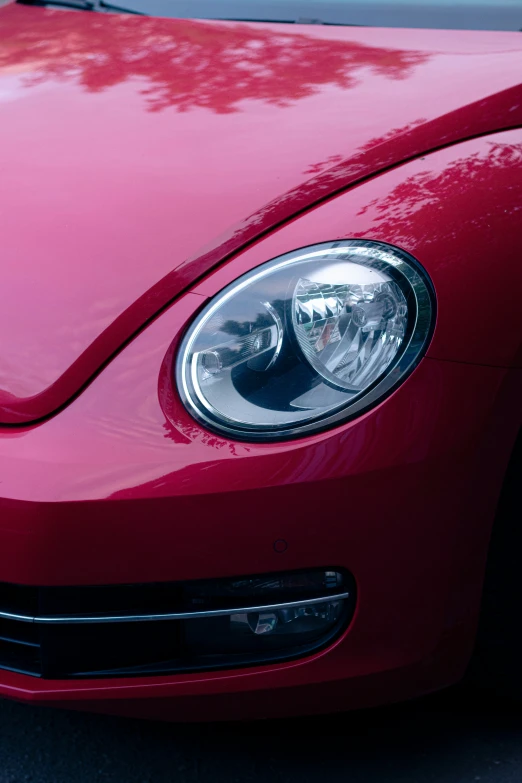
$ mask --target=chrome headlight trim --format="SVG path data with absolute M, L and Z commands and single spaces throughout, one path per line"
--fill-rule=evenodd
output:
M 240 277 L 217 294 L 191 323 L 180 345 L 175 364 L 175 378 L 179 394 L 186 408 L 196 420 L 209 429 L 235 440 L 261 442 L 288 440 L 326 430 L 352 419 L 383 401 L 416 367 L 425 353 L 433 332 L 435 322 L 436 304 L 434 289 L 426 272 L 412 256 L 398 248 L 381 242 L 353 239 L 327 242 L 303 248 L 272 259 Z M 355 251 L 357 255 L 357 263 L 385 272 L 393 278 L 407 294 L 414 316 L 407 339 L 394 360 L 386 370 L 386 374 L 370 387 L 359 394 L 353 401 L 330 414 L 316 417 L 294 426 L 249 425 L 247 421 L 240 424 L 224 415 L 205 399 L 193 374 L 194 368 L 189 359 L 194 344 L 203 327 L 227 301 L 273 272 L 301 262 L 331 258 L 341 261 Z M 280 338 L 277 351 L 282 347 Z

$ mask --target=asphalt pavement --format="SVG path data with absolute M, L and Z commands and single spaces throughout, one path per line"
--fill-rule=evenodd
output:
M 212 724 L 163 724 L 28 706 L 0 701 L 0 783 L 265 783 L 461 783 L 522 783 L 522 710 L 454 691 L 402 705 L 328 717 L 246 723 Z

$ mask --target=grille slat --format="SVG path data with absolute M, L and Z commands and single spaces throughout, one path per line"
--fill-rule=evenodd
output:
M 3 639 L 0 642 L 0 667 L 21 673 L 40 676 L 41 672 L 40 649 L 38 645 L 28 645 L 14 641 Z
M 39 642 L 26 641 L 21 639 L 18 639 L 12 636 L 0 635 L 0 642 L 8 642 L 6 643 L 16 644 L 29 647 L 37 648 L 41 647 L 40 646 Z
M 35 624 L 3 619 L 0 619 L 0 667 L 22 673 L 37 675 L 41 674 L 40 653 L 40 642 L 38 629 Z

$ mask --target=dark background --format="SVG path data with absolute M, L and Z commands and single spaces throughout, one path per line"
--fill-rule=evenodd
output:
M 163 724 L 28 706 L 0 701 L 0 783 L 91 783 L 98 780 L 122 783 L 256 783 L 260 781 L 298 783 L 461 783 L 475 782 L 522 783 L 522 709 L 457 690 L 398 706 L 327 717 L 251 723 L 193 724 Z

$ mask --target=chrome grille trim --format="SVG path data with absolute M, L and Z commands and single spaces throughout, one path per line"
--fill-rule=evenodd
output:
M 109 623 L 140 622 L 168 620 L 182 620 L 224 616 L 238 614 L 269 611 L 281 609 L 297 608 L 303 606 L 345 600 L 350 596 L 350 592 L 336 594 L 290 602 L 270 604 L 255 606 L 187 612 L 151 614 L 107 615 L 77 615 L 35 616 L 11 613 L 0 611 L 0 619 L 4 619 L 30 623 L 51 625 Z

